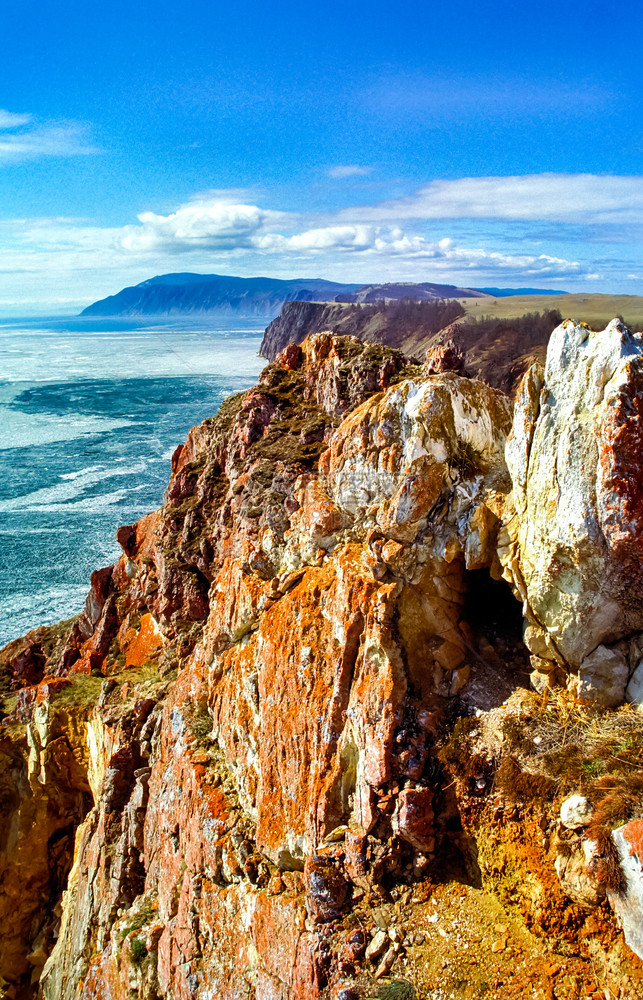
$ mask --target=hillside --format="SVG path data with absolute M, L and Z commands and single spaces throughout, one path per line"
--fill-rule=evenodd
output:
M 615 316 L 622 316 L 627 324 L 634 329 L 640 329 L 643 325 L 643 296 L 578 293 L 567 293 L 563 294 L 549 294 L 544 298 L 541 294 L 472 298 L 468 297 L 461 300 L 467 316 L 474 318 L 486 317 L 502 319 L 509 319 L 529 313 L 543 311 L 549 309 L 558 309 L 564 317 L 573 317 L 596 328 L 603 327 Z
M 435 283 L 396 283 L 363 285 L 335 282 L 314 278 L 284 280 L 264 277 L 244 277 L 200 274 L 184 272 L 159 275 L 89 305 L 80 315 L 87 316 L 117 316 L 201 314 L 252 316 L 271 318 L 277 315 L 284 303 L 292 301 L 334 301 L 367 303 L 410 298 L 417 301 L 431 301 L 448 298 L 487 298 L 482 290 Z
M 411 299 L 415 301 L 428 301 L 438 299 L 480 297 L 482 289 L 459 288 L 450 284 L 420 283 L 396 283 L 366 285 L 351 293 L 344 293 L 336 297 L 337 302 L 372 303 L 393 300 Z
M 292 301 L 332 301 L 338 296 L 346 301 L 352 301 L 352 295 L 362 296 L 359 301 L 377 301 L 387 298 L 413 297 L 422 300 L 432 300 L 448 297 L 480 297 L 480 290 L 462 288 L 451 285 L 434 285 L 427 283 L 416 285 L 383 285 L 361 286 L 355 284 L 334 282 L 316 278 L 293 279 L 287 280 L 262 277 L 251 278 L 216 275 L 204 275 L 186 272 L 159 275 L 92 304 L 82 311 L 81 316 L 123 316 L 203 314 L 231 315 L 272 318 L 278 314 L 284 303 Z
M 438 325 L 439 313 L 422 315 L 423 302 L 416 305 L 408 302 L 363 304 L 296 302 L 285 304 L 281 313 L 266 329 L 260 351 L 261 356 L 271 360 L 290 343 L 300 343 L 311 333 L 327 330 L 333 333 L 354 335 L 367 342 L 380 343 L 399 349 L 408 355 L 423 358 L 427 351 L 446 340 L 452 340 L 465 357 L 467 369 L 471 374 L 506 392 L 513 392 L 523 374 L 532 363 L 543 360 L 551 331 L 566 316 L 588 324 L 595 329 L 604 327 L 612 315 L 622 315 L 632 330 L 643 329 L 643 297 L 575 294 L 471 298 L 463 297 L 457 300 L 461 310 Z M 456 304 L 451 300 L 448 305 L 452 309 Z
M 157 276 L 92 304 L 82 311 L 81 316 L 131 316 L 214 313 L 215 314 L 270 318 L 278 314 L 284 302 L 295 300 L 333 300 L 337 294 L 354 292 L 359 285 L 338 283 L 315 278 L 286 280 L 263 277 L 247 278 L 231 276 L 178 273 Z

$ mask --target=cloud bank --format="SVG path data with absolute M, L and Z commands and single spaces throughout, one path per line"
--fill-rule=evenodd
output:
M 264 205 L 262 199 L 245 190 L 208 191 L 166 213 L 142 211 L 134 223 L 108 228 L 80 219 L 30 219 L 0 221 L 0 269 L 6 296 L 19 287 L 24 301 L 41 299 L 46 284 L 59 295 L 74 288 L 79 304 L 158 273 L 180 270 L 285 276 L 306 273 L 350 281 L 438 280 L 477 287 L 494 284 L 555 286 L 640 292 L 643 179 L 637 177 L 545 174 L 505 178 L 491 177 L 430 181 L 410 196 L 331 212 L 283 212 Z M 30 121 L 18 127 L 13 119 L 0 117 L 0 158 L 4 139 L 20 135 L 23 143 L 34 141 Z
M 525 275 L 561 276 L 585 274 L 587 270 L 577 261 L 547 254 L 507 254 L 500 251 L 459 246 L 449 236 L 433 240 L 416 233 L 407 232 L 399 225 L 331 222 L 293 232 L 297 217 L 231 199 L 221 193 L 211 198 L 203 197 L 181 206 L 168 216 L 146 211 L 138 216 L 140 225 L 125 227 L 120 233 L 120 245 L 131 254 L 151 254 L 161 251 L 167 254 L 183 254 L 204 251 L 233 254 L 252 252 L 258 257 L 279 256 L 297 261 L 328 256 L 415 262 L 429 261 L 438 266 L 455 266 L 458 270 L 493 274 L 507 272 Z
M 0 108 L 0 164 L 9 164 L 41 157 L 67 157 L 97 153 L 98 149 L 88 140 L 88 127 L 82 124 L 68 121 L 35 123 L 31 114 L 15 113 Z
M 487 219 L 511 221 L 540 221 L 585 224 L 641 223 L 643 215 L 643 177 L 587 174 L 545 174 L 502 177 L 481 177 L 431 181 L 411 196 L 382 202 L 374 205 L 344 210 L 343 215 L 350 216 L 352 220 L 379 221 L 388 220 Z

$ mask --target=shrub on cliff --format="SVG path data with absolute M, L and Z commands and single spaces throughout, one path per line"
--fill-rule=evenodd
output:
M 465 315 L 465 310 L 457 300 L 416 301 L 409 298 L 388 302 L 376 302 L 371 304 L 354 306 L 341 324 L 341 333 L 361 337 L 371 322 L 377 317 L 382 317 L 387 343 L 394 343 L 409 335 L 428 336 L 437 332 Z

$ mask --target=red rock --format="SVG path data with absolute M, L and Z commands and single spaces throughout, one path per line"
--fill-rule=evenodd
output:
M 427 352 L 425 362 L 425 369 L 429 375 L 439 374 L 448 371 L 453 371 L 462 376 L 466 374 L 464 353 L 455 345 L 453 341 L 450 340 L 445 343 L 430 348 Z
M 300 366 L 302 359 L 302 351 L 300 346 L 296 344 L 290 344 L 277 355 L 275 362 L 278 366 L 288 369 L 293 370 Z
M 341 925 L 359 899 L 383 899 L 390 886 L 422 878 L 437 835 L 458 818 L 455 796 L 444 805 L 448 818 L 433 816 L 443 806 L 433 750 L 445 703 L 465 678 L 475 638 L 466 622 L 468 571 L 498 570 L 498 531 L 508 502 L 504 444 L 510 421 L 509 401 L 484 385 L 445 370 L 429 376 L 398 352 L 320 333 L 264 370 L 258 387 L 224 404 L 218 416 L 193 429 L 175 455 L 164 507 L 118 532 L 123 554 L 114 568 L 95 575 L 85 613 L 62 635 L 38 630 L 0 654 L 0 664 L 20 691 L 18 716 L 30 722 L 30 741 L 11 743 L 7 779 L 10 820 L 20 835 L 9 864 L 11 898 L 20 901 L 21 872 L 29 872 L 29 903 L 21 901 L 15 920 L 0 896 L 0 940 L 14 974 L 22 976 L 42 898 L 58 899 L 71 859 L 57 888 L 49 881 L 56 834 L 78 832 L 59 936 L 41 981 L 44 1000 L 91 1000 L 151 995 L 152 988 L 181 1000 L 198 995 L 234 1000 L 253 990 L 257 1000 L 312 1000 L 333 989 L 363 955 L 364 934 Z M 75 676 L 63 711 L 55 699 L 72 683 L 62 676 L 72 670 L 101 672 L 106 678 Z M 143 962 L 136 961 L 134 940 L 146 943 Z
M 397 834 L 421 852 L 430 853 L 435 849 L 435 834 L 433 804 L 433 792 L 431 788 L 416 787 L 404 789 L 399 793 L 393 818 L 393 827 Z
M 130 557 L 134 554 L 136 547 L 136 525 L 126 525 L 118 528 L 116 534 L 116 540 L 123 550 L 126 555 Z
M 313 918 L 319 923 L 323 923 L 336 919 L 341 913 L 347 903 L 349 892 L 349 884 L 337 866 L 330 858 L 314 855 L 306 859 L 304 874 L 306 886 L 306 900 L 308 909 Z

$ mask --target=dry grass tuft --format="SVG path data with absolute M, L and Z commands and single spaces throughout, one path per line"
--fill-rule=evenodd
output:
M 511 755 L 504 758 L 501 762 L 496 773 L 496 784 L 498 789 L 511 800 L 525 801 L 550 800 L 556 792 L 556 784 L 552 779 L 541 773 L 532 773 L 522 769 L 517 759 Z
M 566 692 L 553 692 L 546 701 L 534 695 L 523 714 L 505 720 L 503 733 L 508 744 L 524 762 L 556 779 L 560 790 L 582 787 L 584 791 L 605 776 L 613 781 L 616 776 L 627 777 L 630 781 L 637 771 L 643 771 L 643 714 L 629 704 L 613 711 L 580 704 Z
M 593 816 L 584 836 L 598 845 L 594 869 L 598 883 L 619 894 L 626 888 L 617 850 L 611 835 L 613 830 L 635 818 L 643 816 L 643 714 L 631 705 L 609 710 L 579 704 L 566 692 L 553 692 L 544 700 L 535 696 L 526 704 L 522 714 L 505 720 L 503 731 L 506 749 L 513 751 L 521 767 L 553 779 L 556 791 L 552 798 L 574 791 L 581 791 L 593 805 Z M 529 788 L 521 785 L 523 793 Z M 540 789 L 534 784 L 534 793 Z

